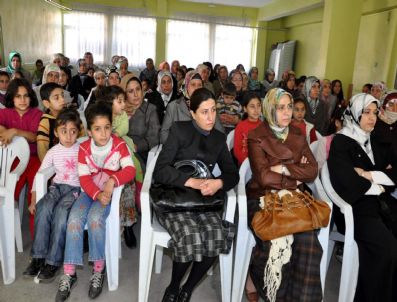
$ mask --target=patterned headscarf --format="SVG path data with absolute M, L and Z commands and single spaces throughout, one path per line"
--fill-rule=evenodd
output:
M 260 81 L 256 79 L 257 80 L 252 79 L 252 73 L 255 69 L 257 73 L 259 72 L 257 67 L 252 67 L 249 72 L 248 75 L 249 78 L 248 89 L 252 91 L 259 90 L 260 88 Z
M 200 75 L 197 70 L 190 70 L 186 75 L 183 83 L 181 89 L 185 99 L 190 99 L 190 97 L 188 94 L 188 88 L 189 84 L 192 79 L 198 79 L 202 81 L 202 79 Z
M 360 126 L 360 118 L 364 111 L 371 103 L 375 103 L 379 107 L 380 102 L 376 98 L 369 94 L 364 93 L 360 93 L 355 95 L 351 98 L 348 106 L 344 114 L 344 126 L 338 133 L 345 135 L 351 138 L 359 143 L 360 145 L 366 152 L 372 160 L 374 158 L 369 154 L 372 154 L 371 146 L 370 141 L 370 133 L 364 131 Z
M 309 104 L 311 110 L 313 114 L 315 114 L 318 106 L 319 104 L 319 98 L 315 99 L 311 99 L 310 94 L 310 92 L 314 84 L 316 83 L 320 84 L 320 83 L 319 79 L 314 76 L 310 76 L 306 78 L 304 85 L 303 93 L 307 100 Z
M 397 120 L 397 112 L 394 112 L 390 110 L 388 110 L 388 104 L 394 103 L 397 102 L 397 91 L 393 90 L 386 93 L 384 96 L 382 104 L 382 109 L 379 115 L 379 118 L 384 122 L 390 125 L 394 124 Z
M 173 81 L 171 73 L 168 71 L 164 71 L 160 70 L 158 74 L 158 79 L 157 84 L 158 82 L 157 90 L 161 95 L 162 98 L 164 102 L 164 104 L 166 107 L 168 103 L 172 96 L 173 92 Z M 169 94 L 165 94 L 165 93 L 161 88 L 161 82 L 163 77 L 164 77 L 167 76 L 170 78 L 171 82 L 171 91 Z
M 277 105 L 279 105 L 281 99 L 285 94 L 289 97 L 292 103 L 293 98 L 291 94 L 280 88 L 273 88 L 267 93 L 264 100 L 262 104 L 262 112 L 272 131 L 276 137 L 284 141 L 288 137 L 289 126 L 282 128 L 278 126 L 277 117 L 276 110 L 277 112 Z

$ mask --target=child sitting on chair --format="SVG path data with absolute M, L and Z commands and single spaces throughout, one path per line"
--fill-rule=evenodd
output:
M 78 170 L 82 189 L 84 190 L 74 204 L 70 213 L 68 221 L 64 262 L 64 274 L 60 280 L 58 290 L 55 301 L 64 301 L 69 297 L 72 286 L 77 280 L 76 265 L 83 265 L 83 233 L 86 222 L 88 227 L 89 253 L 88 261 L 92 261 L 94 265 L 88 294 L 91 299 L 97 298 L 102 291 L 105 274 L 105 252 L 106 230 L 106 219 L 110 212 L 110 204 L 114 187 L 126 184 L 135 178 L 135 168 L 128 147 L 122 139 L 112 134 L 112 109 L 105 103 L 97 102 L 87 110 L 86 116 L 88 132 L 90 139 L 80 144 L 78 159 Z
M 79 115 L 77 111 L 72 109 L 63 109 L 58 115 L 54 127 L 54 135 L 59 139 L 59 143 L 50 149 L 45 156 L 38 172 L 50 167 L 53 167 L 55 171 L 55 176 L 47 194 L 43 196 L 35 208 L 35 203 L 33 200 L 29 210 L 33 212 L 36 211 L 35 222 L 35 233 L 31 253 L 32 260 L 27 268 L 22 274 L 27 277 L 35 277 L 35 282 L 49 282 L 53 281 L 59 268 L 63 262 L 67 221 L 70 209 L 80 193 L 80 184 L 77 166 L 79 144 L 77 140 L 81 123 Z

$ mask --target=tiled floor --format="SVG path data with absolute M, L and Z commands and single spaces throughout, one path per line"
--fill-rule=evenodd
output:
M 26 227 L 24 223 L 24 252 L 16 254 L 16 281 L 10 285 L 4 285 L 1 274 L 0 275 L 0 302 L 41 302 L 54 301 L 55 296 L 57 289 L 57 280 L 50 284 L 36 284 L 30 279 L 23 279 L 22 272 L 26 267 L 28 263 L 31 243 Z M 122 247 L 122 258 L 119 265 L 120 269 L 119 274 L 119 287 L 117 291 L 109 292 L 106 283 L 102 295 L 95 301 L 102 302 L 108 301 L 117 302 L 134 302 L 138 300 L 138 278 L 139 256 L 139 248 L 132 250 L 127 248 L 123 242 Z M 213 276 L 206 276 L 199 286 L 194 292 L 191 301 L 194 302 L 205 301 L 212 302 L 221 301 L 219 267 L 219 265 L 216 265 Z M 165 253 L 163 260 L 162 273 L 157 275 L 153 273 L 151 283 L 149 297 L 149 302 L 160 302 L 165 289 L 169 282 L 171 273 L 171 257 Z M 336 302 L 339 284 L 339 278 L 341 267 L 339 263 L 332 258 L 327 277 L 324 302 Z M 88 283 L 90 276 L 90 267 L 86 266 L 84 268 L 77 271 L 78 277 L 78 281 L 68 301 L 89 301 L 87 294 L 88 292 Z M 135 226 L 135 233 L 139 235 L 139 226 Z M 28 220 L 24 218 L 24 222 Z

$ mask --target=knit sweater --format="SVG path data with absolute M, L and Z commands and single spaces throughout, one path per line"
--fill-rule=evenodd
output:
M 91 142 L 92 138 L 80 144 L 80 148 L 78 156 L 78 170 L 81 186 L 85 193 L 86 193 L 94 200 L 96 200 L 98 195 L 103 189 L 103 184 L 110 178 L 114 178 L 117 187 L 133 180 L 135 176 L 135 168 L 128 147 L 124 141 L 116 136 L 112 135 L 113 140 L 111 149 L 104 161 L 103 165 L 99 166 L 95 161 L 93 151 L 91 147 Z

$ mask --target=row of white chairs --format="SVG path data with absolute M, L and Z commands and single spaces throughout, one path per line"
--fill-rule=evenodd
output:
M 237 192 L 233 190 L 228 192 L 228 201 L 224 218 L 231 222 L 235 221 L 236 201 L 238 205 L 238 229 L 237 233 L 235 255 L 232 250 L 228 255 L 221 255 L 220 260 L 222 297 L 222 301 L 241 301 L 251 253 L 256 243 L 248 226 L 246 202 L 245 185 L 252 176 L 248 159 L 240 167 L 240 181 L 237 187 Z M 15 251 L 14 238 L 17 238 L 15 230 L 20 233 L 19 211 L 14 207 L 14 192 L 16 182 L 26 167 L 28 158 L 21 150 L 29 150 L 26 141 L 21 138 L 15 138 L 12 144 L 5 148 L 1 148 L 2 165 L 0 175 L 0 256 L 2 267 L 4 284 L 11 284 L 15 279 Z M 157 146 L 151 150 L 141 195 L 142 205 L 142 216 L 139 279 L 139 301 L 147 301 L 148 297 L 153 261 L 155 256 L 155 272 L 160 274 L 163 251 L 167 246 L 170 235 L 160 225 L 151 210 L 149 191 L 152 180 L 152 174 L 158 156 L 161 150 L 161 146 Z M 358 251 L 353 235 L 353 219 L 351 206 L 342 200 L 332 188 L 326 164 L 321 171 L 321 181 L 318 176 L 315 181 L 309 185 L 315 197 L 326 201 L 332 208 L 332 202 L 338 206 L 345 215 L 346 227 L 345 244 L 339 294 L 339 302 L 353 301 L 358 271 Z M 106 255 L 109 290 L 116 290 L 118 286 L 118 261 L 121 256 L 120 241 L 119 230 L 119 200 L 121 193 L 121 187 L 113 193 L 111 212 L 107 221 L 106 242 Z M 323 249 L 323 255 L 321 263 L 321 281 L 324 290 L 325 277 L 333 247 L 333 231 L 329 237 L 329 226 L 320 230 L 319 239 Z M 37 200 L 46 193 L 48 179 L 53 175 L 54 171 L 49 169 L 38 174 L 37 183 Z M 20 163 L 13 173 L 9 172 L 11 163 L 16 156 L 20 159 Z M 233 144 L 233 132 L 228 137 L 228 145 L 231 150 Z

